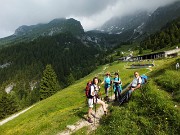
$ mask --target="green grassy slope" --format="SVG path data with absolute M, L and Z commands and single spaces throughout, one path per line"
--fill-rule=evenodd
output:
M 87 81 L 91 79 L 99 73 L 103 74 L 107 71 L 114 72 L 119 70 L 124 85 L 130 81 L 132 77 L 134 70 L 130 70 L 123 66 L 127 63 L 120 63 L 114 62 L 111 66 L 107 66 L 107 69 L 103 72 L 102 72 L 104 67 L 106 67 L 106 65 L 102 67 L 101 67 L 91 74 L 84 78 L 78 81 L 73 85 L 65 89 L 64 89 L 53 96 L 36 104 L 36 106 L 32 108 L 28 111 L 11 121 L 1 126 L 0 127 L 0 134 L 11 135 L 13 134 L 20 135 L 36 134 L 47 135 L 54 134 L 65 129 L 67 125 L 72 124 L 79 120 L 81 117 L 82 119 L 85 113 L 86 115 L 87 108 L 88 110 L 86 103 L 85 105 L 86 97 L 85 99 L 84 89 L 86 85 Z M 102 75 L 99 75 L 100 79 L 104 79 Z M 145 68 L 141 71 L 144 72 Z M 102 89 L 102 93 L 104 92 Z
M 162 60 L 155 61 L 156 67 L 153 68 L 153 71 L 149 73 L 149 83 L 144 86 L 143 88 L 138 90 L 133 93 L 131 100 L 127 103 L 120 107 L 115 105 L 110 107 L 111 115 L 101 120 L 101 125 L 96 132 L 96 134 L 127 134 L 138 135 L 136 134 L 145 135 L 150 135 L 154 134 L 159 135 L 178 135 L 180 130 L 180 108 L 175 106 L 179 103 L 178 102 L 174 102 L 171 93 L 165 92 L 168 91 L 168 87 L 163 87 L 163 88 L 159 85 L 157 85 L 157 80 L 159 80 L 159 76 L 165 80 L 168 79 L 168 83 L 172 86 L 170 87 L 178 92 L 179 88 L 177 84 L 179 84 L 178 79 L 175 79 L 175 73 L 176 77 L 180 76 L 180 72 L 175 70 L 175 59 L 166 59 Z M 168 72 L 172 72 L 169 74 L 169 79 L 165 73 Z M 173 79 L 175 83 L 170 83 Z
M 136 69 L 128 69 L 128 65 L 133 63 L 122 63 L 114 62 L 113 64 L 100 67 L 95 71 L 86 77 L 79 80 L 74 84 L 65 89 L 64 89 L 51 97 L 38 103 L 32 108 L 23 114 L 11 121 L 1 126 L 0 127 L 0 134 L 7 135 L 36 135 L 34 134 L 43 135 L 53 135 L 65 129 L 67 125 L 70 125 L 76 122 L 80 119 L 83 118 L 86 113 L 88 108 L 85 102 L 86 100 L 84 90 L 86 83 L 95 76 L 99 75 L 100 79 L 104 79 L 102 75 L 107 71 L 114 72 L 119 70 L 120 76 L 123 82 L 123 86 L 127 85 L 131 81 L 133 77 L 133 73 Z M 173 126 L 178 126 L 179 115 L 177 115 L 177 108 L 173 108 L 173 102 L 171 98 L 167 98 L 169 94 L 163 91 L 157 92 L 155 84 L 152 80 L 153 87 L 141 91 L 136 91 L 133 95 L 132 99 L 129 103 L 119 107 L 115 105 L 110 108 L 112 114 L 101 121 L 102 126 L 97 130 L 97 134 L 105 134 L 111 131 L 111 134 L 122 133 L 151 133 L 155 127 L 156 130 L 152 133 L 163 134 L 168 134 L 168 129 L 164 131 L 163 129 L 168 127 L 170 125 L 169 123 L 164 126 L 162 124 L 165 119 L 159 115 L 164 114 L 167 116 L 168 120 L 172 120 Z M 162 68 L 169 63 L 175 60 L 174 59 L 167 60 L 154 61 L 157 67 L 153 67 L 153 71 L 161 70 L 158 68 Z M 148 72 L 148 69 L 137 69 L 141 74 Z M 157 106 L 161 106 L 166 108 L 166 113 L 158 111 L 163 109 Z M 156 101 L 149 105 L 153 99 L 155 95 Z M 165 100 L 164 99 L 168 100 L 161 105 L 158 103 Z M 176 133 L 176 129 L 172 129 L 173 131 L 174 135 Z M 85 133 L 86 128 L 82 128 L 83 132 Z M 154 116 L 154 113 L 150 113 L 155 111 L 155 118 L 150 116 Z M 104 92 L 103 87 L 101 90 L 103 94 Z M 172 117 L 168 115 L 172 113 Z M 102 70 L 107 67 L 105 71 Z M 148 117 L 146 114 L 148 111 Z M 146 104 L 143 105 L 144 101 Z M 141 94 L 142 92 L 145 96 Z M 160 120 L 160 124 L 158 123 Z M 159 125 L 160 127 L 156 126 Z M 139 125 L 136 124 L 139 123 Z

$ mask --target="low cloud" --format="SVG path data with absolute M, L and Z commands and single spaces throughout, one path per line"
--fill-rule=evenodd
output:
M 75 1 L 69 0 L 22 0 L 6 0 L 1 2 L 0 15 L 1 20 L 0 23 L 0 37 L 7 36 L 14 33 L 15 29 L 22 25 L 32 25 L 40 23 L 46 23 L 50 21 L 55 18 L 68 18 L 73 17 L 81 22 L 85 30 L 88 30 L 96 28 L 102 25 L 105 21 L 109 20 L 112 16 L 123 16 L 132 13 L 137 10 L 143 9 L 145 10 L 152 11 L 161 6 L 171 3 L 177 0 L 150 0 L 152 1 L 146 0 L 73 0 Z

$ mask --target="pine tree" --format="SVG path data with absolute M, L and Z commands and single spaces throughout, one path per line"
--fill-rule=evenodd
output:
M 8 93 L 3 93 L 0 97 L 0 119 L 2 119 L 9 115 L 14 113 L 17 112 L 18 108 L 18 106 L 14 98 L 7 94 Z
M 72 73 L 70 73 L 70 74 L 67 78 L 67 85 L 70 85 L 74 83 L 75 81 L 74 77 Z
M 120 56 L 121 54 L 121 52 L 119 51 L 117 51 L 117 55 L 115 56 Z
M 43 76 L 40 83 L 40 100 L 47 99 L 45 98 L 49 97 L 57 92 L 60 88 L 59 82 L 57 80 L 57 76 L 51 65 L 47 65 L 45 70 L 43 72 Z
M 143 48 L 141 46 L 139 49 L 139 54 L 143 54 Z
M 110 62 L 111 64 L 114 60 L 112 55 L 110 58 Z

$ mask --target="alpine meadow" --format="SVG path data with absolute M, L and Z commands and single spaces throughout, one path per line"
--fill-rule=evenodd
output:
M 4 7 L 0 11 L 7 13 L 7 18 L 0 14 L 2 21 L 0 24 L 0 110 L 0 135 L 91 135 L 105 135 L 109 134 L 116 135 L 179 135 L 180 131 L 180 44 L 180 0 L 155 1 L 144 7 L 140 7 L 146 3 L 137 0 L 124 2 L 115 0 L 111 1 L 93 1 L 75 2 L 51 1 L 33 3 L 32 1 L 19 3 L 19 0 L 16 0 L 17 4 L 8 2 L 3 2 Z M 20 15 L 17 19 L 5 24 L 6 19 L 10 18 L 10 12 L 12 11 Z M 13 34 L 8 35 L 1 37 L 4 33 L 7 25 L 9 29 L 18 24 Z M 24 5 L 34 6 L 34 11 L 30 10 L 29 8 L 25 9 Z M 9 5 L 9 11 L 5 9 L 5 5 Z M 29 15 L 29 17 L 23 18 L 24 14 Z M 72 4 L 74 8 L 67 8 Z M 35 12 L 34 17 L 30 15 Z

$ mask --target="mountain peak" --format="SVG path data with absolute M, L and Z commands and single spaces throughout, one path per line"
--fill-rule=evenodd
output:
M 149 13 L 146 11 L 140 11 L 142 10 L 132 13 L 134 14 L 127 15 L 120 18 L 121 17 L 116 17 L 112 18 L 103 25 L 100 29 L 102 31 L 111 34 L 119 34 L 119 37 L 123 40 L 127 41 L 129 40 L 133 40 L 139 38 L 139 39 L 146 35 L 152 34 L 157 31 L 159 30 L 169 22 L 179 17 L 180 17 L 180 1 L 177 1 L 168 5 L 157 8 L 154 12 L 150 13 Z
M 53 24 L 58 23 L 63 21 L 67 21 L 66 20 L 65 18 L 56 18 L 54 19 L 47 24 Z
M 23 25 L 16 29 L 14 35 L 17 36 L 35 36 L 33 35 L 40 36 L 51 36 L 56 34 L 65 32 L 69 32 L 75 35 L 79 35 L 83 33 L 84 33 L 83 27 L 82 26 L 80 22 L 72 18 L 68 19 L 62 18 L 58 18 L 54 19 L 46 24 L 41 24 L 26 26 L 28 25 Z
M 29 26 L 25 25 L 21 25 L 23 26 L 18 27 L 15 31 L 14 35 L 24 34 L 25 33 L 29 30 Z
M 18 41 L 22 41 L 20 42 L 26 41 L 30 41 L 35 39 L 41 36 L 52 36 L 57 34 L 64 33 L 68 32 L 77 37 L 82 36 L 83 33 L 84 35 L 84 30 L 80 22 L 72 18 L 67 19 L 63 18 L 58 18 L 54 19 L 48 23 L 43 23 L 45 24 L 39 23 L 35 25 L 29 25 L 31 26 L 23 25 L 21 26 L 16 29 L 14 34 L 10 36 L 3 38 L 0 41 L 1 41 L 0 45 L 13 42 L 18 39 Z

